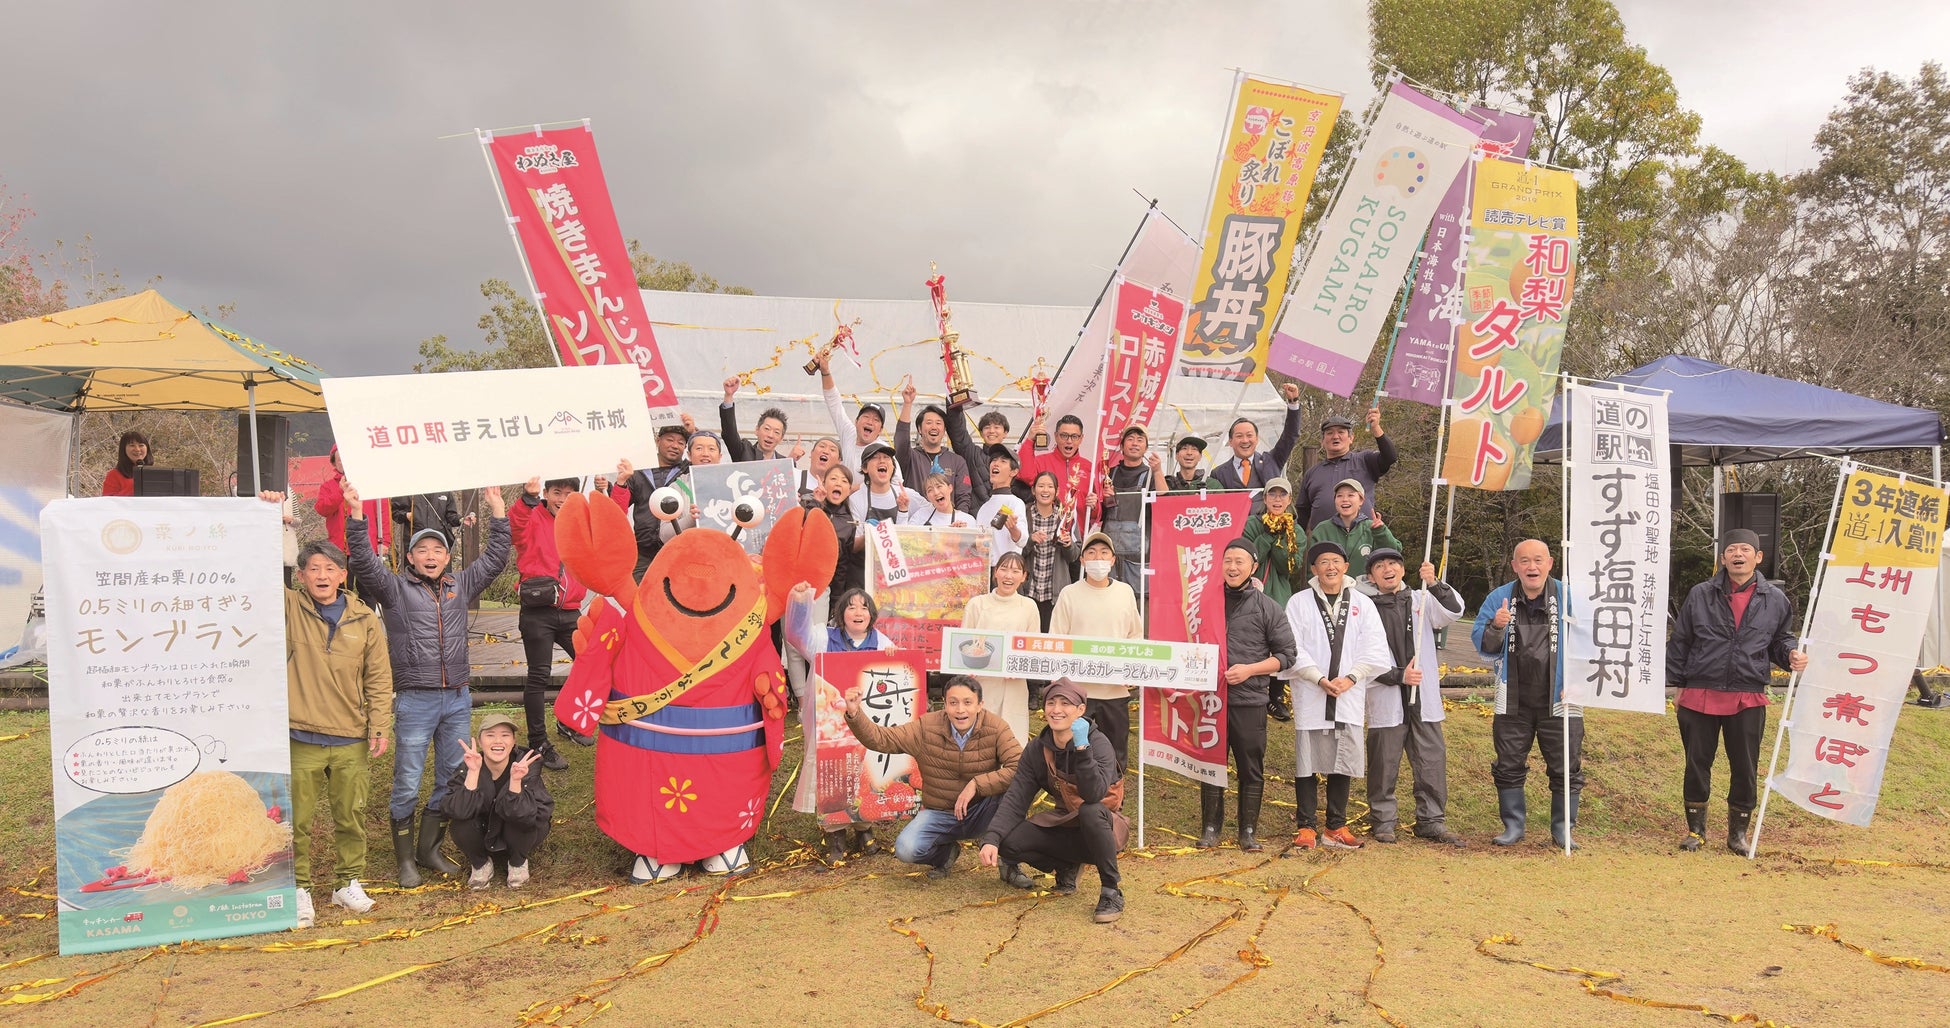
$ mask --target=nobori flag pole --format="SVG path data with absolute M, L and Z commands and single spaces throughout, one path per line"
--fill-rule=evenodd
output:
M 1571 635 L 1563 623 L 1569 618 L 1568 597 L 1563 590 L 1561 574 L 1557 590 L 1557 645 L 1553 647 L 1554 671 L 1562 721 L 1562 749 L 1564 821 L 1564 856 L 1570 856 L 1575 847 L 1573 842 L 1575 798 L 1572 788 L 1571 732 L 1571 707 L 1566 686 L 1564 649 Z M 1576 386 L 1571 376 L 1562 376 L 1558 408 L 1566 413 L 1562 420 L 1563 458 L 1560 462 L 1561 548 L 1564 568 L 1572 567 L 1569 501 L 1569 477 L 1573 464 L 1571 444 L 1572 406 L 1571 393 Z
M 1811 591 L 1797 639 L 1797 648 L 1805 651 L 1826 570 L 1832 559 L 1832 549 L 1840 502 L 1847 481 L 1857 465 L 1846 457 L 1839 461 L 1837 478 L 1828 521 L 1817 567 L 1811 581 Z M 1748 860 L 1754 859 L 1770 795 L 1774 789 L 1774 780 L 1785 734 L 1793 725 L 1794 705 L 1803 671 L 1791 671 L 1783 702 L 1767 776 L 1762 781 L 1760 800 L 1749 835 Z

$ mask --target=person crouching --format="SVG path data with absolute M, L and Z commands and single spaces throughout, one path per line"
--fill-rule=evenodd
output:
M 1045 730 L 1030 741 L 983 839 L 980 861 L 983 866 L 1001 868 L 1006 882 L 1021 888 L 1033 888 L 1033 883 L 1014 868 L 1020 862 L 1055 874 L 1055 895 L 1074 895 L 1082 863 L 1097 866 L 1101 893 L 1093 917 L 1098 924 L 1117 921 L 1124 907 L 1117 857 L 1129 837 L 1129 822 L 1120 812 L 1124 789 L 1115 756 L 1105 739 L 1097 736 L 1083 714 L 1087 700 L 1084 688 L 1065 677 L 1053 681 L 1044 691 Z M 1025 816 L 1038 792 L 1048 793 L 1056 809 Z
M 497 860 L 505 862 L 507 887 L 518 890 L 530 880 L 529 859 L 549 834 L 554 803 L 535 764 L 542 758 L 542 751 L 516 746 L 516 721 L 505 714 L 485 715 L 472 743 L 462 742 L 462 765 L 450 781 L 446 797 L 450 836 L 469 864 L 468 888 L 478 890 L 489 887 Z
M 978 837 L 987 830 L 1001 797 L 1013 778 L 1023 749 L 1004 719 L 984 709 L 981 686 L 967 676 L 953 676 L 944 685 L 943 707 L 904 724 L 887 728 L 868 718 L 858 691 L 846 696 L 845 716 L 849 729 L 870 751 L 911 754 L 919 768 L 923 785 L 922 807 L 895 839 L 894 854 L 901 862 L 927 865 L 929 879 L 947 878 L 960 854 L 959 840 Z

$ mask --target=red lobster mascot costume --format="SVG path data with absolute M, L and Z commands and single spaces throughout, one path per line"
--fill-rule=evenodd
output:
M 794 583 L 831 581 L 838 541 L 824 513 L 794 507 L 782 516 L 766 539 L 762 570 L 731 535 L 705 526 L 686 530 L 662 547 L 639 583 L 633 579 L 636 545 L 629 519 L 615 504 L 573 496 L 562 506 L 556 527 L 559 551 L 570 573 L 609 600 L 591 607 L 576 631 L 577 656 L 554 708 L 559 719 L 582 733 L 602 732 L 595 768 L 596 822 L 605 833 L 637 855 L 630 880 L 640 883 L 673 878 L 688 862 L 711 874 L 737 873 L 748 865 L 747 843 L 755 836 L 782 748 L 787 685 L 767 627 L 779 617 Z M 756 503 L 740 503 L 740 523 L 756 523 Z

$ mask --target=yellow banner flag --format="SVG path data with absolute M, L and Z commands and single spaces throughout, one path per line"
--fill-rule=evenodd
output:
M 1181 375 L 1242 381 L 1263 381 L 1271 328 L 1284 295 L 1306 201 L 1343 99 L 1339 95 L 1240 76 L 1216 176 L 1193 297 L 1196 301 L 1181 351 Z

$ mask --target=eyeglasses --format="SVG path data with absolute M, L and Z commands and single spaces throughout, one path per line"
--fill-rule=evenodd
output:
M 1082 435 L 1080 432 L 1059 432 L 1056 437 L 1058 439 L 1074 441 L 1081 439 Z

